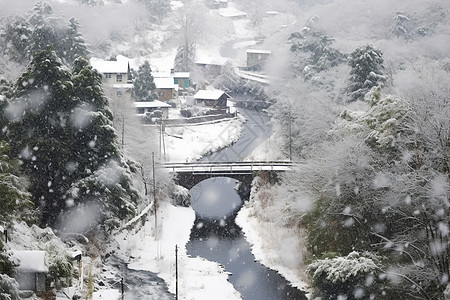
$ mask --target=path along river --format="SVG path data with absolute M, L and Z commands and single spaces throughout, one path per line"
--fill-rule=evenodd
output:
M 291 286 L 281 275 L 257 262 L 251 251 L 251 247 L 245 239 L 241 229 L 235 222 L 235 218 L 245 199 L 241 199 L 235 189 L 237 184 L 236 180 L 228 178 L 212 178 L 202 182 L 191 189 L 191 199 L 192 206 L 196 212 L 196 220 L 192 229 L 189 243 L 186 246 L 189 256 L 199 256 L 211 261 L 215 261 L 223 265 L 226 271 L 231 273 L 229 280 L 241 294 L 243 299 L 261 300 L 270 299 L 278 300 L 289 299 L 306 299 L 303 292 Z M 264 113 L 243 109 L 238 110 L 247 120 L 244 124 L 243 133 L 240 139 L 232 145 L 203 159 L 210 161 L 238 161 L 247 156 L 262 142 L 270 137 L 272 130 L 269 117 Z

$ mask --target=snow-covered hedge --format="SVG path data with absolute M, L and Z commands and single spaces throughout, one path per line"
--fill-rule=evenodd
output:
M 307 272 L 319 292 L 326 299 L 332 299 L 346 297 L 342 299 L 366 299 L 368 294 L 373 295 L 372 289 L 376 286 L 377 273 L 381 273 L 381 258 L 367 251 L 362 253 L 354 251 L 343 257 L 338 256 L 333 258 L 318 259 L 312 262 L 307 268 Z

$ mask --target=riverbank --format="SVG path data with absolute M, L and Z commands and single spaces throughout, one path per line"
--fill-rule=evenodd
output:
M 303 234 L 298 229 L 280 226 L 276 220 L 272 221 L 260 218 L 255 212 L 255 208 L 252 204 L 246 203 L 240 210 L 236 219 L 236 223 L 242 228 L 246 239 L 251 245 L 251 250 L 257 261 L 269 268 L 278 272 L 295 287 L 306 292 L 307 298 L 310 291 L 305 272 L 305 267 L 303 259 L 305 254 Z
M 192 208 L 176 207 L 167 202 L 161 202 L 158 211 L 158 229 L 155 233 L 155 222 L 154 215 L 148 216 L 145 222 L 140 228 L 130 231 L 126 230 L 115 236 L 117 252 L 123 258 L 127 257 L 128 269 L 143 270 L 154 272 L 167 283 L 169 292 L 175 294 L 176 290 L 175 263 L 175 246 L 178 246 L 178 299 L 241 299 L 239 294 L 228 281 L 228 275 L 219 264 L 196 257 L 187 256 L 185 244 L 189 241 L 190 234 L 195 218 L 195 213 Z
M 305 247 L 306 244 L 304 232 L 297 226 L 279 218 L 277 213 L 289 208 L 289 204 L 283 200 L 288 198 L 282 194 L 289 191 L 281 191 L 282 187 L 274 186 L 267 186 L 257 187 L 255 180 L 252 185 L 250 200 L 244 203 L 236 218 L 236 224 L 242 228 L 246 239 L 251 245 L 251 250 L 257 261 L 261 262 L 265 266 L 278 272 L 283 276 L 294 286 L 307 293 L 306 296 L 309 297 L 311 291 L 307 276 L 305 272 L 306 268 L 304 261 L 307 251 Z M 274 160 L 287 159 L 277 143 L 277 137 L 273 134 L 250 154 L 244 160 Z

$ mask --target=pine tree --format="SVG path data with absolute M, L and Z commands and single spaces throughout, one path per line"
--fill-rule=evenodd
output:
M 15 86 L 15 95 L 6 109 L 6 113 L 11 123 L 8 127 L 10 141 L 13 152 L 22 159 L 24 168 L 30 177 L 32 200 L 41 211 L 43 219 L 52 223 L 64 205 L 60 203 L 65 190 L 70 186 L 65 167 L 68 163 L 66 143 L 69 135 L 67 128 L 74 105 L 72 100 L 73 86 L 70 80 L 70 72 L 62 66 L 61 62 L 54 52 L 49 50 L 45 50 L 36 54 L 28 68 L 18 80 Z
M 61 51 L 64 58 L 69 65 L 73 64 L 76 58 L 88 55 L 88 47 L 85 41 L 81 35 L 78 30 L 80 26 L 78 20 L 71 18 L 68 25 L 63 34 L 61 38 Z
M 74 96 L 78 104 L 76 108 L 72 124 L 77 130 L 70 161 L 77 167 L 74 173 L 78 175 L 71 188 L 67 191 L 66 196 L 76 204 L 85 203 L 95 197 L 102 206 L 107 208 L 104 217 L 118 216 L 122 218 L 133 210 L 132 204 L 136 202 L 137 195 L 132 189 L 129 177 L 130 173 L 128 165 L 121 158 L 116 135 L 112 125 L 112 113 L 107 107 L 108 103 L 101 87 L 101 75 L 91 67 L 86 59 L 80 58 L 75 61 L 73 72 Z
M 2 36 L 4 40 L 2 48 L 3 51 L 10 56 L 10 58 L 18 62 L 25 62 L 28 58 L 27 53 L 32 34 L 32 30 L 31 25 L 27 20 L 22 17 L 15 17 L 11 22 L 6 25 L 6 28 Z
M 35 6 L 32 13 L 27 18 L 19 17 L 15 18 L 6 26 L 6 30 L 2 36 L 4 40 L 3 50 L 14 60 L 20 63 L 28 62 L 34 54 L 49 47 L 53 49 L 66 65 L 71 65 L 76 57 L 88 55 L 88 47 L 78 30 L 80 25 L 77 20 L 73 18 L 70 19 L 68 24 L 64 25 L 63 19 L 59 17 L 54 16 L 52 7 L 46 3 L 38 2 Z
M 45 50 L 36 54 L 26 72 L 20 77 L 15 86 L 15 97 L 9 101 L 6 113 L 9 119 L 8 134 L 13 152 L 22 159 L 24 168 L 30 176 L 32 200 L 40 210 L 43 222 L 54 226 L 56 222 L 68 209 L 90 202 L 97 202 L 103 212 L 99 214 L 99 220 L 105 217 L 124 217 L 131 211 L 130 206 L 136 199 L 130 184 L 128 166 L 121 159 L 116 140 L 115 132 L 112 126 L 112 114 L 107 108 L 107 101 L 101 87 L 101 75 L 90 67 L 87 60 L 82 58 L 75 61 L 72 73 L 64 66 L 53 50 Z
M 350 81 L 347 92 L 350 97 L 350 101 L 363 100 L 365 95 L 375 86 L 382 86 L 386 79 L 382 72 L 384 59 L 380 50 L 375 49 L 369 45 L 365 45 L 365 46 L 358 48 L 353 52 L 350 55 L 348 63 L 351 67 L 350 77 Z
M 156 88 L 152 74 L 152 70 L 150 65 L 148 61 L 145 61 L 143 65 L 140 66 L 137 72 L 132 71 L 134 76 L 133 83 L 133 95 L 136 101 L 152 101 L 157 99 L 158 97 L 155 91 Z
M 23 219 L 28 220 L 28 216 L 31 216 L 30 211 L 34 204 L 30 201 L 30 194 L 26 191 L 28 183 L 25 177 L 21 176 L 19 172 L 20 166 L 19 160 L 10 158 L 8 154 L 9 150 L 9 145 L 3 141 L 0 144 L 0 207 L 2 208 L 0 211 L 0 225 L 5 225 L 14 218 Z

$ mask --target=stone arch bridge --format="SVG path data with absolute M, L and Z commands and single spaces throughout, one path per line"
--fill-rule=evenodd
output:
M 262 172 L 266 172 L 271 175 L 275 175 L 280 172 L 290 171 L 294 164 L 290 161 L 247 161 L 243 162 L 203 162 L 181 163 L 166 163 L 162 164 L 163 167 L 169 170 L 169 172 L 176 173 L 176 183 L 190 190 L 193 187 L 204 180 L 215 177 L 226 177 L 235 179 L 241 182 L 242 185 L 249 187 L 254 177 Z

